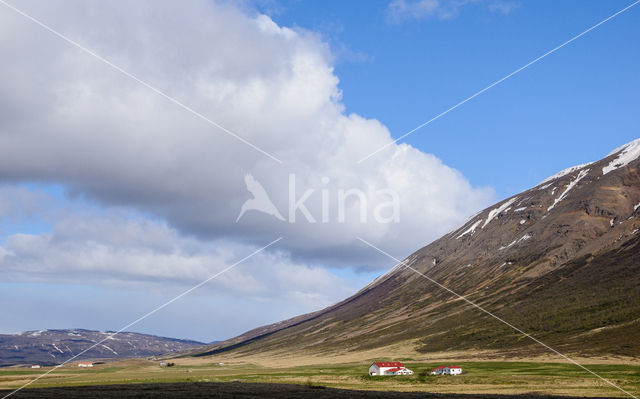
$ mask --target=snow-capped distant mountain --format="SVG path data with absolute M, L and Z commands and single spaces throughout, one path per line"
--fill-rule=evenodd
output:
M 110 332 L 95 331 L 80 329 L 63 329 L 61 330 L 52 330 L 30 331 L 17 334 L 0 335 L 0 366 L 24 364 L 55 365 L 63 362 L 109 336 Z M 109 338 L 104 342 L 80 356 L 76 359 L 93 359 L 143 357 L 161 355 L 171 352 L 186 350 L 204 344 L 196 341 L 184 340 L 127 332 L 123 332 Z

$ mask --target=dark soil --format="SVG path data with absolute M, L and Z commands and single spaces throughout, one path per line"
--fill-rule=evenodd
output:
M 545 396 L 534 394 L 515 395 L 449 394 L 440 394 L 417 392 L 406 393 L 402 392 L 361 391 L 327 388 L 319 386 L 312 386 L 281 384 L 229 382 L 231 383 L 174 383 L 152 384 L 137 384 L 51 388 L 24 389 L 14 394 L 10 398 L 70 398 L 112 398 L 116 399 L 139 398 L 265 398 L 305 399 L 354 398 L 411 398 L 434 399 L 452 398 L 465 399 L 508 399 L 512 398 L 525 399 L 563 398 L 559 396 Z M 0 391 L 1 398 L 12 391 Z

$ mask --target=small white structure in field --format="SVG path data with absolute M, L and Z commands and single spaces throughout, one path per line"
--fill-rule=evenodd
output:
M 91 362 L 80 362 L 79 364 L 78 362 L 78 367 L 93 367 L 93 363 Z
M 462 373 L 462 368 L 458 366 L 442 366 L 432 369 L 431 374 L 432 375 L 458 375 Z
M 408 369 L 400 362 L 374 362 L 369 368 L 369 375 L 372 376 L 397 375 L 412 375 L 413 371 Z
M 41 366 L 36 364 L 32 365 L 31 366 L 32 369 L 37 369 L 41 368 Z

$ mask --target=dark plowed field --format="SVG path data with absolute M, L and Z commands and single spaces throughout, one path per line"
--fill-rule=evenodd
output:
M 10 398 L 36 398 L 40 399 L 45 398 L 112 398 L 117 399 L 142 398 L 273 398 L 296 399 L 300 398 L 319 399 L 342 398 L 368 399 L 373 398 L 411 398 L 434 399 L 452 398 L 463 399 L 508 399 L 512 398 L 527 399 L 562 398 L 558 396 L 544 396 L 535 394 L 527 395 L 496 395 L 468 394 L 462 395 L 413 392 L 409 393 L 399 392 L 360 391 L 298 385 L 255 383 L 232 383 L 177 383 L 155 384 L 139 384 L 51 388 L 25 389 L 14 394 Z M 0 391 L 0 397 L 3 397 L 11 391 Z

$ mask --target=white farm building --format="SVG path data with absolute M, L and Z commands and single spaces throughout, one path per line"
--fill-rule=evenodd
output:
M 458 375 L 462 373 L 462 368 L 458 366 L 442 366 L 432 369 L 431 374 L 432 375 Z
M 374 362 L 369 368 L 369 375 L 372 376 L 397 375 L 412 375 L 413 371 L 408 369 L 400 362 Z

